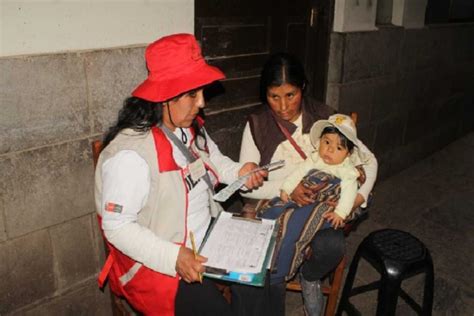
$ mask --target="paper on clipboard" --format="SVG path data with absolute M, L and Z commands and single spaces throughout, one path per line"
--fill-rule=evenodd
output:
M 274 244 L 275 221 L 266 219 L 252 220 L 237 218 L 231 213 L 225 212 L 221 212 L 201 247 L 200 254 L 208 258 L 208 261 L 204 264 L 206 271 L 205 275 L 220 278 L 227 280 L 259 286 L 264 284 L 263 283 L 268 263 L 269 255 L 272 251 Z

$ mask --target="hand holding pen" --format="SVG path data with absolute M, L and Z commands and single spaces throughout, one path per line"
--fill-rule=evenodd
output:
M 197 250 L 196 248 L 194 235 L 192 231 L 190 231 L 190 238 L 192 246 L 192 248 L 194 255 L 194 257 L 197 261 L 198 257 Z M 199 272 L 199 282 L 202 283 L 202 272 Z M 207 259 L 206 260 L 207 262 Z
M 179 251 L 178 256 L 176 263 L 176 270 L 178 274 L 185 282 L 190 283 L 198 281 L 198 282 L 202 282 L 202 272 L 204 272 L 204 267 L 202 264 L 206 262 L 208 259 L 196 253 L 191 249 L 182 246 Z M 195 238 L 191 238 L 191 242 L 192 240 Z

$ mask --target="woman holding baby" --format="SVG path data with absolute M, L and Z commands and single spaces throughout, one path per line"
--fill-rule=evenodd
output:
M 244 129 L 240 154 L 240 161 L 250 161 L 262 165 L 284 159 L 286 163 L 284 167 L 270 172 L 263 186 L 243 194 L 245 198 L 257 200 L 268 199 L 279 196 L 284 180 L 294 172 L 301 163 L 316 150 L 309 137 L 310 129 L 316 121 L 326 119 L 335 112 L 332 109 L 305 96 L 307 81 L 303 66 L 296 57 L 285 53 L 279 53 L 271 56 L 264 66 L 261 74 L 260 93 L 263 104 L 257 113 L 251 114 Z M 344 234 L 338 225 L 333 225 L 333 229 L 324 229 L 317 232 L 311 243 L 312 255 L 301 265 L 301 282 L 306 313 L 310 315 L 320 315 L 323 307 L 323 298 L 319 281 L 335 268 L 344 255 Z M 372 190 L 377 174 L 377 160 L 366 146 L 359 141 L 356 150 L 369 158 L 362 165 L 365 181 L 358 189 L 352 208 L 366 207 L 369 194 Z M 266 313 L 271 308 L 271 314 L 284 315 L 285 283 L 271 284 L 270 291 L 254 306 L 245 303 L 250 315 L 260 308 L 266 309 L 261 313 Z M 301 206 L 313 203 L 314 189 L 303 185 L 301 181 L 292 192 L 287 192 L 291 200 Z M 238 298 L 238 288 L 235 292 Z

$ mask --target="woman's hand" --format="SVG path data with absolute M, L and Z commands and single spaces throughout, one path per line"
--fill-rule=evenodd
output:
M 280 193 L 280 198 L 283 202 L 287 203 L 289 200 L 289 196 L 285 191 L 281 190 Z
M 253 172 L 251 173 L 249 178 L 245 184 L 245 186 L 249 189 L 254 189 L 259 187 L 263 185 L 264 180 L 268 175 L 268 171 L 266 170 L 258 170 L 260 171 Z M 258 167 L 258 165 L 252 162 L 246 162 L 239 171 L 238 173 L 239 177 L 247 174 Z
M 290 195 L 291 200 L 292 200 L 300 206 L 304 206 L 308 204 L 313 203 L 314 201 L 313 197 L 314 197 L 316 193 L 327 185 L 326 183 L 322 183 L 317 185 L 310 186 L 306 186 L 303 181 L 300 181 L 300 182 L 294 190 Z
M 352 209 L 353 210 L 354 210 L 361 206 L 365 201 L 365 199 L 361 194 L 357 193 Z
M 207 261 L 207 258 L 196 254 L 196 259 L 194 253 L 191 249 L 182 246 L 179 251 L 177 259 L 175 268 L 177 272 L 185 282 L 190 283 L 202 280 L 200 274 L 204 272 L 204 266 L 201 264 Z
M 322 217 L 328 221 L 334 229 L 340 228 L 344 227 L 344 219 L 338 215 L 334 212 L 328 212 L 324 214 L 323 215 Z
M 366 179 L 366 174 L 364 168 L 360 165 L 359 165 L 355 167 L 359 173 L 359 177 L 357 179 L 359 186 L 363 185 L 365 183 Z

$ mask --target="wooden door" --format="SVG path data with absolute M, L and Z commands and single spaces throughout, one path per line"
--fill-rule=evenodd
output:
M 225 91 L 210 102 L 208 111 L 222 110 L 227 108 L 244 107 L 255 105 L 260 102 L 258 93 L 259 77 L 262 65 L 270 53 L 281 51 L 286 51 L 295 54 L 304 63 L 310 84 L 307 92 L 312 96 L 323 101 L 325 82 L 326 81 L 330 15 L 330 0 L 300 0 L 294 1 L 284 0 L 280 1 L 262 0 L 195 0 L 195 33 L 202 46 L 204 55 L 210 63 L 219 67 L 228 75 L 222 87 Z

